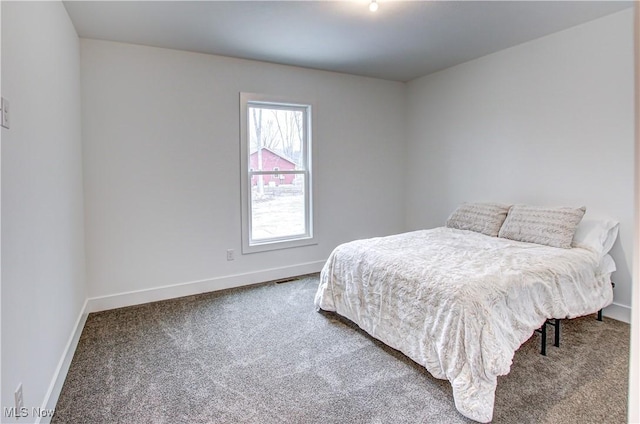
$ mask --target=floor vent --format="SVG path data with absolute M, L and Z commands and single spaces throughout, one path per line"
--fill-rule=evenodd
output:
M 292 277 L 294 278 L 288 278 L 280 280 L 276 280 L 275 283 L 278 284 L 286 283 L 298 280 L 300 278 L 296 277 Z

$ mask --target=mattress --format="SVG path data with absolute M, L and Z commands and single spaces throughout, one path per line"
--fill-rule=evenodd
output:
M 470 231 L 441 227 L 385 237 L 354 241 L 340 245 L 332 253 L 323 268 L 314 302 L 316 308 L 335 312 L 353 321 L 373 337 L 400 351 L 427 369 L 434 377 L 450 381 L 457 410 L 467 417 L 480 422 L 489 422 L 492 418 L 497 377 L 508 373 L 516 350 L 549 318 L 572 318 L 596 312 L 612 302 L 611 271 L 603 272 L 597 254 L 582 248 L 564 249 L 488 236 Z

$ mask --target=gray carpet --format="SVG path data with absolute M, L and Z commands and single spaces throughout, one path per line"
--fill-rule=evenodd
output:
M 455 410 L 449 382 L 432 378 L 424 369 L 402 355 L 371 338 L 351 323 L 334 314 L 314 311 L 313 298 L 318 282 L 317 276 L 310 276 L 299 280 L 280 284 L 273 283 L 183 298 L 92 314 L 88 318 L 56 408 L 53 423 L 470 423 Z M 599 322 L 592 316 L 564 322 L 561 348 L 550 346 L 547 358 L 538 353 L 540 336 L 536 334 L 516 352 L 510 375 L 499 378 L 494 416 L 494 423 L 625 423 L 626 412 L 629 339 L 629 325 L 609 319 Z

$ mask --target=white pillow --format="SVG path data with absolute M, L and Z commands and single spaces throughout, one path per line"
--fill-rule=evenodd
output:
M 574 235 L 571 246 L 585 248 L 596 252 L 601 259 L 610 251 L 617 237 L 619 228 L 619 222 L 609 219 L 598 219 L 585 217 L 579 224 Z

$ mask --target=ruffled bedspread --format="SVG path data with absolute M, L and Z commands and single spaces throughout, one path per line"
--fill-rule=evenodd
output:
M 315 299 L 315 307 L 335 312 L 353 321 L 372 336 L 403 353 L 426 368 L 434 377 L 450 380 L 457 410 L 467 417 L 480 422 L 488 422 L 492 419 L 497 376 L 508 374 L 516 350 L 549 318 L 572 318 L 595 312 L 611 303 L 613 295 L 610 283 L 610 272 L 603 275 L 599 272 L 597 254 L 585 249 L 563 249 L 490 237 L 473 232 L 442 227 L 379 238 L 355 241 L 338 246 L 331 254 L 322 271 L 320 283 Z

